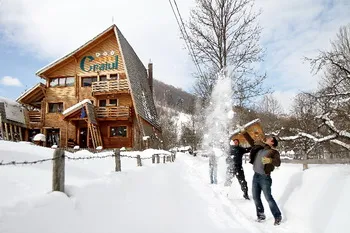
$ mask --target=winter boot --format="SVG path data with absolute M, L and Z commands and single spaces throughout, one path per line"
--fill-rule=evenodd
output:
M 248 193 L 244 193 L 243 197 L 247 200 L 250 200 Z
M 259 213 L 258 215 L 257 222 L 261 222 L 265 220 L 266 218 L 265 214 L 263 213 Z
M 282 221 L 282 217 L 279 217 L 275 218 L 274 226 L 275 225 L 280 225 L 281 221 Z

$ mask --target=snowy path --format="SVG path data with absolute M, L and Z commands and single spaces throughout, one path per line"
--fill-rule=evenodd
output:
M 80 170 L 91 164 L 95 166 L 99 162 L 93 161 L 89 164 L 82 163 L 76 168 L 72 162 L 67 173 L 74 175 L 68 176 L 66 190 L 69 197 L 61 193 L 49 193 L 31 198 L 0 208 L 0 233 L 7 233 L 27 232 L 32 233 L 94 233 L 98 232 L 105 233 L 125 232 L 132 233 L 146 232 L 159 233 L 229 233 L 309 233 L 314 232 L 307 228 L 304 223 L 297 218 L 288 218 L 281 226 L 273 226 L 273 220 L 267 211 L 268 220 L 264 223 L 258 223 L 254 221 L 255 217 L 254 202 L 243 200 L 241 191 L 234 182 L 232 189 L 225 189 L 222 185 L 222 173 L 226 169 L 219 166 L 219 185 L 210 185 L 208 181 L 208 162 L 203 158 L 196 158 L 183 154 L 178 156 L 175 163 L 159 164 L 154 165 L 150 164 L 137 168 L 133 162 L 134 169 L 117 173 L 113 172 L 98 175 L 98 169 L 94 169 L 93 177 L 88 175 Z M 111 161 L 105 160 L 100 166 L 105 168 L 110 167 Z M 83 175 L 83 182 L 74 182 L 78 175 Z M 247 170 L 247 178 L 248 184 L 251 175 Z M 49 169 L 46 178 L 50 178 Z M 31 174 L 42 174 L 32 171 Z M 19 170 L 14 168 L 13 172 Z
M 233 181 L 232 187 L 228 188 L 223 186 L 226 168 L 226 166 L 218 168 L 218 185 L 209 185 L 208 163 L 201 161 L 201 158 L 195 158 L 187 156 L 184 158 L 180 158 L 179 162 L 187 169 L 187 176 L 188 182 L 197 187 L 197 191 L 199 191 L 201 186 L 210 186 L 211 192 L 201 194 L 205 196 L 209 204 L 211 199 L 215 199 L 221 203 L 221 207 L 225 210 L 228 215 L 234 216 L 235 220 L 240 222 L 245 227 L 253 232 L 260 233 L 309 233 L 313 232 L 301 219 L 295 218 L 290 219 L 283 214 L 283 220 L 281 225 L 277 226 L 272 225 L 274 220 L 271 214 L 263 195 L 261 197 L 264 204 L 267 217 L 266 221 L 259 223 L 255 221 L 255 206 L 251 194 L 251 187 L 250 185 L 251 181 L 249 175 L 252 171 L 246 170 L 246 179 L 248 183 L 250 200 L 245 200 L 242 196 L 243 194 L 235 178 Z M 222 166 L 225 163 L 221 163 Z

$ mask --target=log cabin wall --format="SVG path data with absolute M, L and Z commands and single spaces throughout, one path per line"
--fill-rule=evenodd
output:
M 137 123 L 138 122 L 136 118 L 136 114 L 134 114 L 133 117 L 133 123 L 134 121 L 133 128 L 133 149 L 137 150 L 141 150 L 143 149 L 142 144 L 142 135 L 139 127 Z
M 45 131 L 43 132 L 47 135 L 48 132 L 47 129 L 60 129 L 60 147 L 66 147 L 66 142 L 68 138 L 75 138 L 75 133 L 74 134 L 71 132 L 75 132 L 75 128 L 72 124 L 68 129 L 69 134 L 67 136 L 67 122 L 62 120 L 62 116 L 61 113 L 66 109 L 77 103 L 75 96 L 75 87 L 47 87 L 47 94 L 45 100 L 45 109 L 43 109 L 45 116 L 44 125 Z M 54 105 L 55 103 L 56 107 L 50 107 L 50 105 Z M 62 108 L 58 106 L 62 103 Z M 53 110 L 55 112 L 49 112 Z
M 103 122 L 100 122 L 101 135 L 104 147 L 105 148 L 120 148 L 122 147 L 131 148 L 133 147 L 132 143 L 133 135 L 133 129 L 132 124 L 126 121 L 123 122 L 119 121 L 107 121 Z M 119 126 L 126 126 L 127 128 L 127 133 L 126 137 L 115 137 L 111 136 L 111 128 L 115 128 Z
M 91 86 L 83 86 L 83 77 L 96 77 L 98 82 L 101 76 L 106 76 L 117 73 L 120 79 L 127 79 L 122 58 L 114 32 L 112 31 L 99 39 L 89 46 L 81 50 L 65 61 L 51 68 L 44 73 L 47 83 L 47 90 L 46 97 L 42 103 L 42 107 L 44 127 L 43 133 L 47 134 L 49 129 L 56 128 L 60 128 L 60 146 L 63 147 L 67 146 L 67 140 L 70 139 L 77 141 L 77 127 L 71 122 L 62 121 L 62 115 L 59 113 L 49 113 L 49 105 L 53 103 L 63 103 L 63 108 L 61 112 L 75 104 L 85 99 L 89 99 L 93 101 L 94 105 L 97 106 L 100 99 L 118 99 L 118 106 L 133 106 L 131 97 L 129 93 L 109 95 L 93 96 Z M 129 147 L 133 147 L 133 129 L 132 122 L 128 121 L 108 121 L 104 122 L 99 122 L 103 143 L 105 148 L 117 147 L 122 146 Z M 74 77 L 74 85 L 67 87 L 60 86 L 58 87 L 51 87 L 50 84 L 54 78 Z M 127 126 L 128 130 L 126 138 L 114 137 L 110 137 L 110 127 L 115 127 L 117 126 Z M 100 70 L 100 68 L 94 71 L 95 65 L 106 67 L 109 63 L 111 68 L 116 68 L 116 62 L 118 65 L 117 69 L 112 69 Z

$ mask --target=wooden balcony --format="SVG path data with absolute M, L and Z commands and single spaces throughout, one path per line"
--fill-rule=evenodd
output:
M 92 94 L 95 95 L 99 95 L 115 93 L 128 93 L 129 91 L 129 87 L 128 83 L 126 79 L 119 79 L 117 80 L 103 81 L 93 82 L 92 85 Z
M 29 117 L 29 127 L 33 128 L 34 127 L 41 127 L 42 125 L 42 121 L 41 112 L 39 111 L 30 111 L 28 112 L 28 116 L 27 120 Z
M 40 123 L 41 121 L 41 112 L 37 111 L 29 111 L 28 114 L 29 118 L 29 122 L 32 123 Z
M 112 118 L 115 119 L 117 118 L 121 120 L 127 120 L 131 118 L 131 108 L 127 106 L 112 106 L 110 107 L 96 107 L 96 114 L 98 119 L 101 120 L 105 119 L 107 120 Z

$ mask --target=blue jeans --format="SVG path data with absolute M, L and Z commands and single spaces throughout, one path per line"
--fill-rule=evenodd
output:
M 271 211 L 275 219 L 281 217 L 281 213 L 274 199 L 271 194 L 271 190 L 272 180 L 270 176 L 268 175 L 261 174 L 257 173 L 255 173 L 253 177 L 252 192 L 256 208 L 257 216 L 264 216 L 264 208 L 261 199 L 261 191 L 263 191 L 265 197 L 269 205 Z

